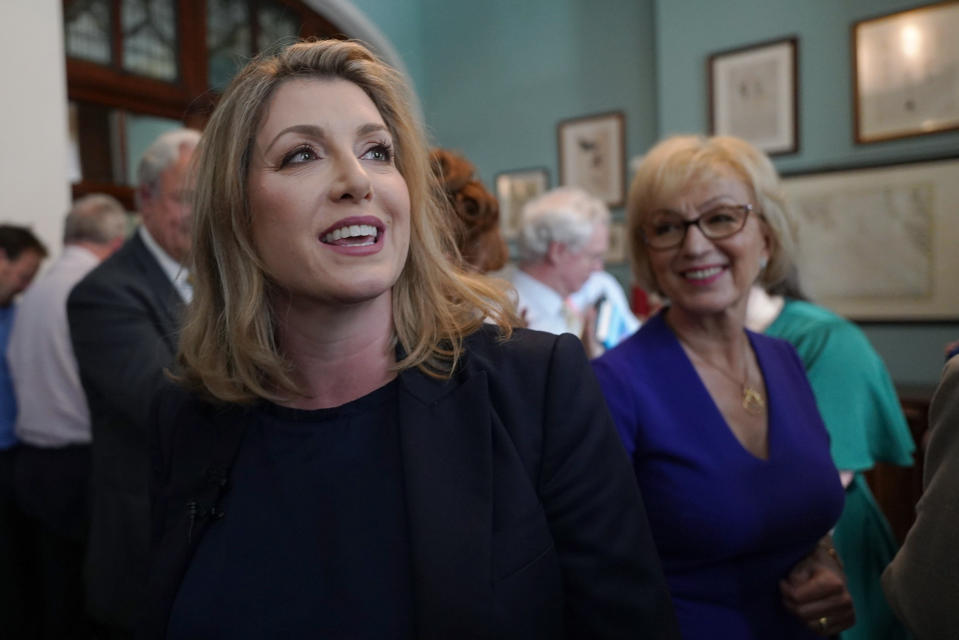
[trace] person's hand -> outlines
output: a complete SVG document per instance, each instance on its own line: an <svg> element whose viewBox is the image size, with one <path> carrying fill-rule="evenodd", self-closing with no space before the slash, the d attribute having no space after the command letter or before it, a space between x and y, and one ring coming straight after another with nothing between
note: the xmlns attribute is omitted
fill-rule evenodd
<svg viewBox="0 0 959 640"><path fill-rule="evenodd" d="M604 353L605 349L603 345L596 337L596 331L597 311L594 306L589 306L583 314L583 327L580 338L583 343L586 354L589 359L597 358Z"/></svg>
<svg viewBox="0 0 959 640"><path fill-rule="evenodd" d="M780 589L784 606L801 620L812 630L821 636L831 636L851 627L855 622L855 613L851 596L848 591L844 573L830 541L828 544L820 543L814 551L795 565L786 578L780 581Z"/></svg>

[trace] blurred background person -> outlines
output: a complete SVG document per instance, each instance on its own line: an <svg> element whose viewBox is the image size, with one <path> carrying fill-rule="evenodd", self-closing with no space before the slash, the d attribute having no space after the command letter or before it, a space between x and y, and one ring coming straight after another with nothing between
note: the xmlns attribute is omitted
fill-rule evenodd
<svg viewBox="0 0 959 640"><path fill-rule="evenodd" d="M191 157L200 135L196 130L180 129L161 134L146 150L138 165L137 203L142 222L123 246L84 277L69 294L67 311L72 343L91 416L92 444L91 522L85 569L88 611L95 621L98 638L131 638L143 603L146 577L149 528L147 420L154 391L164 379L163 370L173 363L182 308L192 295L185 264L192 236L192 196Z"/></svg>
<svg viewBox="0 0 959 640"><path fill-rule="evenodd" d="M602 201L575 187L558 187L528 202L522 210L518 242L518 267L510 277L518 295L517 306L529 328L556 334L567 332L582 337L585 309L575 308L569 296L581 288L592 273L602 270L608 243L610 213Z"/></svg>
<svg viewBox="0 0 959 640"><path fill-rule="evenodd" d="M430 156L434 173L439 180L455 217L453 228L456 244L464 261L481 273L502 270L508 259L508 249L500 231L499 220L499 206L496 199L476 176L474 166L461 155L447 149L433 149Z"/></svg>
<svg viewBox="0 0 959 640"><path fill-rule="evenodd" d="M835 546L844 564L848 588L856 608L856 625L840 634L843 640L893 640L909 637L887 604L880 585L880 576L896 552L898 544L889 524L875 500L863 473L880 461L905 466L911 466L914 444L894 386L882 360L857 326L826 309L810 303L800 288L796 267L791 265L786 280L767 289L754 285L747 310L747 326L754 331L786 340L793 345L804 365L819 410L830 436L830 451L846 491L845 506L833 532Z"/></svg>
<svg viewBox="0 0 959 640"><path fill-rule="evenodd" d="M522 210L518 246L519 258L517 267L508 276L517 292L517 306L529 328L555 333L568 332L581 337L589 356L594 357L636 330L640 324L632 313L621 287L613 276L603 271L604 258L609 246L609 211L601 200L576 187L559 187L528 202Z"/></svg>
<svg viewBox="0 0 959 640"><path fill-rule="evenodd" d="M123 243L128 217L121 204L110 195L94 194L78 198L65 218L63 252L25 294L19 304L7 355L18 407L15 429L21 444L16 463L15 488L20 505L31 520L37 539L37 591L28 595L40 602L41 637L52 639L91 637L84 609L83 564L89 519L90 442L91 438L88 408L81 385L69 333L66 311L67 296L77 282Z"/></svg>
<svg viewBox="0 0 959 640"><path fill-rule="evenodd" d="M640 496L598 388L577 339L517 329L509 300L489 279L455 265L449 214L431 170L423 132L407 106L409 91L401 77L358 43L332 40L299 44L253 61L233 80L211 117L198 152L194 299L189 307L178 354L180 388L170 388L157 402L153 497L156 543L145 637L174 639L204 637L259 638L280 632L289 637L424 638L596 638L675 637L671 610Z"/></svg>
<svg viewBox="0 0 959 640"><path fill-rule="evenodd" d="M926 449L923 476L923 494L916 507L916 519L897 554L882 575L882 586L892 608L918 640L950 640L956 637L959 624L959 555L956 551L956 532L959 527L959 358L953 356L946 364L942 378L932 399L929 416L929 443Z"/></svg>
<svg viewBox="0 0 959 640"><path fill-rule="evenodd" d="M17 412L16 399L6 356L9 338L13 326L16 309L14 298L28 286L35 276L43 259L47 256L47 249L29 228L0 223L0 627L3 635L13 638L28 637L35 632L36 615L34 603L35 587L31 580L34 569L34 535L16 499L15 486L15 462L19 449L15 431L15 424Z"/></svg>
<svg viewBox="0 0 959 640"><path fill-rule="evenodd" d="M830 458L828 437L799 358L789 343L753 333L744 328L749 291L757 280L770 284L782 278L793 248L777 174L767 156L742 140L726 137L677 136L658 143L643 159L631 185L627 207L627 221L634 276L641 287L667 297L669 304L629 338L593 363L643 493L684 639L792 639L832 635L854 624L854 609L829 532L842 512L843 492L838 473Z"/></svg>

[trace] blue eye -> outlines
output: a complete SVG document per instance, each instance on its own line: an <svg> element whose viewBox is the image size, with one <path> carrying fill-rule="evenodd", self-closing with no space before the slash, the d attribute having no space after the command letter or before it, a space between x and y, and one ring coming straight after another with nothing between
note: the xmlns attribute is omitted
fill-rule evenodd
<svg viewBox="0 0 959 640"><path fill-rule="evenodd" d="M387 144L376 144L365 152L362 157L363 158L381 162L388 162L392 161L393 155L393 151L391 146Z"/></svg>
<svg viewBox="0 0 959 640"><path fill-rule="evenodd" d="M282 158L281 167L291 164L301 164L318 158L318 156L314 150L308 146L300 146Z"/></svg>

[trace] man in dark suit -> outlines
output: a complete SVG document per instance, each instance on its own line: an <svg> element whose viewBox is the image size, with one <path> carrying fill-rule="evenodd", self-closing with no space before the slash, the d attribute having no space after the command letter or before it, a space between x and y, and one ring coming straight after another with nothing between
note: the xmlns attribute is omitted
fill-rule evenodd
<svg viewBox="0 0 959 640"><path fill-rule="evenodd" d="M179 313L192 294L183 265L191 243L191 226L189 161L200 135L194 130L178 130L163 134L147 149L139 165L136 198L143 223L121 249L88 274L74 289L67 300L69 325L81 379L90 410L92 434L92 464L91 525L86 560L87 609L98 627L98 637L115 638L131 637L141 608L146 574L149 529L147 420L152 394L163 379L163 370L173 364Z"/></svg>

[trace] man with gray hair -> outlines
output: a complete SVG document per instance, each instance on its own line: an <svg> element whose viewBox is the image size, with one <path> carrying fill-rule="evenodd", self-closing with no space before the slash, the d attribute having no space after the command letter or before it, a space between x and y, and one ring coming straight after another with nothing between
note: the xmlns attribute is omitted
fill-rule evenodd
<svg viewBox="0 0 959 640"><path fill-rule="evenodd" d="M29 596L40 603L41 638L89 636L84 609L82 573L88 522L88 489L90 465L90 425L87 404L82 390L67 323L66 298L76 283L123 243L128 217L122 205L110 195L94 194L78 198L65 218L63 253L22 297L10 339L7 356L18 409L14 430L21 443L15 467L15 493L36 534L37 566L36 584L40 591Z"/></svg>
<svg viewBox="0 0 959 640"><path fill-rule="evenodd" d="M602 270L604 257L608 247L610 214L604 203L581 189L573 187L559 187L525 204L522 212L518 242L519 267L511 279L518 295L518 309L530 328L558 334L568 332L581 337L584 326L585 309L576 309L568 297L583 286L592 273Z"/></svg>
<svg viewBox="0 0 959 640"><path fill-rule="evenodd" d="M162 134L146 151L139 164L136 197L142 223L122 248L89 273L74 289L68 300L68 319L81 379L90 410L92 433L92 470L91 523L86 560L87 607L97 626L98 638L131 638L143 603L147 569L149 527L147 422L151 398L163 379L163 370L173 364L180 311L193 294L184 265L191 245L192 211L191 157L201 135L196 130L180 129Z"/></svg>

